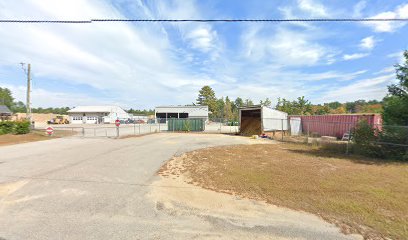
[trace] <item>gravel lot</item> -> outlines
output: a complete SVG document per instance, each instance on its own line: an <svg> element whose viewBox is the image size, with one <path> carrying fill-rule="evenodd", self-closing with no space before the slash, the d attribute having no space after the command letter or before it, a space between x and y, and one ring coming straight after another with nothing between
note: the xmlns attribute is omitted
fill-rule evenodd
<svg viewBox="0 0 408 240"><path fill-rule="evenodd" d="M219 193L202 192L196 187L179 183L164 182L156 173L167 160L188 151L218 145L244 144L259 143L260 140L221 135L197 134L181 134L163 133L141 137L121 139L97 138L66 138L0 147L0 239L14 240L21 239L184 239L352 239L352 237L341 234L337 228L312 215L275 207L274 210L264 204L235 198ZM206 193L210 200L224 199L216 207L197 201ZM234 211L239 217L231 213L230 205L235 206ZM178 199L177 195L191 197ZM264 211L269 214L257 214ZM312 220L313 224L305 223ZM249 214L251 218L243 217ZM163 196L170 197L163 200Z"/></svg>

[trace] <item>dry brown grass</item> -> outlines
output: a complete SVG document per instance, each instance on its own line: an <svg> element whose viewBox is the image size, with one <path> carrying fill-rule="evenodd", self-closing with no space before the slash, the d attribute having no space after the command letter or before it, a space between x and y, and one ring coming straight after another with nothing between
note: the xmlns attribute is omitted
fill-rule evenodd
<svg viewBox="0 0 408 240"><path fill-rule="evenodd" d="M10 134L0 135L0 146L11 145L23 143L39 141L46 140L74 135L74 133L70 131L60 131L56 130L55 132L54 130L54 136L47 136L44 131L33 131L30 133L22 135L16 135Z"/></svg>
<svg viewBox="0 0 408 240"><path fill-rule="evenodd" d="M325 219L340 226L345 233L362 233L366 239L381 239L388 237L395 239L408 239L408 164L380 162L370 159L323 152L322 150L303 145L289 144L278 144L276 145L246 145L205 149L189 153L183 167L194 183L208 189L235 194L245 197L266 201L270 203L295 209L302 210L319 215Z"/></svg>

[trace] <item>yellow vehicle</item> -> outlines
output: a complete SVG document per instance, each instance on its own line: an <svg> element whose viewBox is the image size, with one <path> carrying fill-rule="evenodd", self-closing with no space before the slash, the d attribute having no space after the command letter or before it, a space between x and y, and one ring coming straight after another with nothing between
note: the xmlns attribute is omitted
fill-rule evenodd
<svg viewBox="0 0 408 240"><path fill-rule="evenodd" d="M57 115L59 116L55 116L57 117L51 119L51 120L46 123L50 124L69 124L69 120L67 119L63 116Z"/></svg>

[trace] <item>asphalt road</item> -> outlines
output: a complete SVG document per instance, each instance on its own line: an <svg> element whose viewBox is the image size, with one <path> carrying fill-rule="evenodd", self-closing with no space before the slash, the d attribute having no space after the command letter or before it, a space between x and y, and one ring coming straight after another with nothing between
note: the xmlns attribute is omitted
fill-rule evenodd
<svg viewBox="0 0 408 240"><path fill-rule="evenodd" d="M279 217L279 225L274 226L261 224L254 226L246 225L245 221L238 224L222 215L210 217L203 212L189 208L183 208L183 215L173 211L163 211L158 203L147 197L150 192L173 186L153 185L160 177L155 174L162 164L173 156L195 149L218 145L245 144L250 140L246 138L219 135L197 134L180 134L162 133L141 137L121 139L97 138L93 139L75 138L67 138L9 146L0 147L0 239L12 240L23 239L110 239L241 239L245 238L252 239L256 237L260 239L353 239L340 233L338 229L316 218L314 223L307 225L300 219L286 218L285 214ZM256 221L262 222L263 218Z"/></svg>

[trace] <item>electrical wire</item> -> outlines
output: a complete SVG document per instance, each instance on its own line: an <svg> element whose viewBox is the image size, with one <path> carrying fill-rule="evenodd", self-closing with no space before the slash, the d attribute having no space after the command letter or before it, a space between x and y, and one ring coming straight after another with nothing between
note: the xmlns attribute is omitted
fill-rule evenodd
<svg viewBox="0 0 408 240"><path fill-rule="evenodd" d="M315 18L311 19L295 18L290 19L102 19L80 20L33 20L11 19L0 19L0 23L46 23L69 24L88 24L96 22L225 22L229 23L246 22L311 22L408 22L408 18L343 18Z"/></svg>

